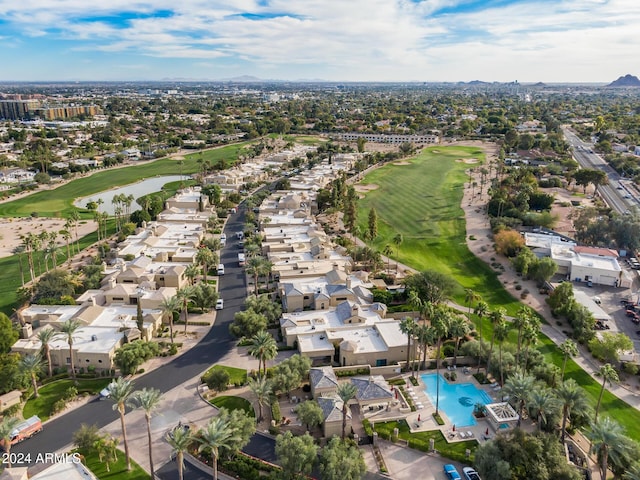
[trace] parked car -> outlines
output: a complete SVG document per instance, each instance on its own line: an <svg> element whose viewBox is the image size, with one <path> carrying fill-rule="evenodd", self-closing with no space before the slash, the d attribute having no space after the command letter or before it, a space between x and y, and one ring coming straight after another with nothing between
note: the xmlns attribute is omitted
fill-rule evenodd
<svg viewBox="0 0 640 480"><path fill-rule="evenodd" d="M215 305L215 309L218 310L222 310L224 307L224 302L222 298L219 298L216 303Z"/></svg>
<svg viewBox="0 0 640 480"><path fill-rule="evenodd" d="M480 476L479 475L473 468L469 467L464 467L463 470L463 474L466 480L481 480Z"/></svg>
<svg viewBox="0 0 640 480"><path fill-rule="evenodd" d="M444 472L447 476L449 480L461 480L461 477L457 470L455 466L451 464L445 464L443 468Z"/></svg>

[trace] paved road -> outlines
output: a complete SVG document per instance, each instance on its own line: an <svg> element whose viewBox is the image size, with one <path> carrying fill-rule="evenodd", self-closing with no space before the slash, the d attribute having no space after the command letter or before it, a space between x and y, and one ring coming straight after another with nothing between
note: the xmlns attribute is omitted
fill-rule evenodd
<svg viewBox="0 0 640 480"><path fill-rule="evenodd" d="M228 241L221 253L221 262L225 264L225 275L219 278L219 293L225 302L225 309L217 312L216 321L205 337L193 348L169 363L137 379L135 388L153 387L165 392L202 373L213 364L217 362L235 346L235 342L228 332L228 326L232 322L234 314L242 308L246 295L245 276L237 261L237 243L235 232L244 229L245 219L244 212L241 208L236 214L232 214L228 220L225 229ZM45 424L43 432L29 440L12 448L12 452L31 453L34 458L40 453L54 452L72 443L72 436L82 423L95 424L100 428L118 419L118 414L112 408L112 402L96 400L55 419Z"/></svg>

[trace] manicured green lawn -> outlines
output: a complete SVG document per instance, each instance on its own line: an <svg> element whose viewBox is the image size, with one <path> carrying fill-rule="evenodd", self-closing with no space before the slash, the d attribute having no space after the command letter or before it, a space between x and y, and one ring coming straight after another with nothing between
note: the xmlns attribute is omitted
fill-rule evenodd
<svg viewBox="0 0 640 480"><path fill-rule="evenodd" d="M409 447L428 452L430 439L434 439L434 448L443 456L457 461L466 462L466 449L470 449L472 456L478 446L477 441L469 441L448 443L442 434L439 430L424 432L411 433L408 424L404 421L395 422L377 423L374 424L374 429L381 438L390 439L395 428L399 429L399 438L409 442ZM365 429L370 429L369 421L365 420Z"/></svg>
<svg viewBox="0 0 640 480"><path fill-rule="evenodd" d="M471 166L458 160L466 158L477 158L479 162L484 160L483 151L473 147L435 147L426 149L416 157L408 160L409 165L396 165L392 163L368 173L360 184L376 184L378 188L367 192L358 205L358 223L363 232L368 228L368 214L371 208L375 208L378 216L378 236L369 244L380 252L389 244L393 251L392 258L421 271L429 269L448 274L456 280L459 286L454 297L457 302L464 305L464 288L471 288L493 308L503 306L511 315L515 313L520 304L503 288L498 276L483 262L475 257L467 248L464 212L460 207L466 175L465 170ZM398 257L393 239L399 233L403 235Z"/></svg>
<svg viewBox="0 0 640 480"><path fill-rule="evenodd" d="M43 386L39 388L39 397L29 399L24 406L23 413L24 418L28 418L34 415L38 415L43 422L51 416L53 404L63 397L66 390L74 385L72 380L58 380ZM93 395L97 393L104 388L111 382L111 378L100 378L96 379L79 379L76 388L79 394L86 392Z"/></svg>
<svg viewBox="0 0 640 480"><path fill-rule="evenodd" d="M225 408L230 411L235 410L243 410L247 415L251 417L255 417L255 412L249 401L243 398L235 396L216 396L210 400L210 403L219 408Z"/></svg>
<svg viewBox="0 0 640 480"><path fill-rule="evenodd" d="M220 365L215 365L209 369L203 376L204 377L208 376L212 371L217 370L226 370L230 377L229 382L230 384L239 385L244 385L247 381L247 371L244 369Z"/></svg>
<svg viewBox="0 0 640 480"><path fill-rule="evenodd" d="M64 217L74 208L72 204L74 199L90 195L118 186L130 184L146 178L159 176L197 173L200 169L199 161L209 161L214 165L221 159L225 159L228 167L237 161L238 152L246 143L231 145L216 149L190 154L186 156L182 166L174 159L165 158L153 161L145 161L138 165L122 168L105 170L86 177L77 179L50 191L41 191L20 199L5 203L0 205L0 216L7 217L28 216L33 212L38 212L39 216L50 217ZM86 209L83 214L92 216Z"/></svg>
<svg viewBox="0 0 640 480"><path fill-rule="evenodd" d="M107 472L106 465L100 461L98 454L94 452L84 455L85 461L83 462L94 474L99 480L148 480L152 477L144 471L138 464L131 460L132 470L127 472L124 452L117 450L117 462L109 464L110 472Z"/></svg>
<svg viewBox="0 0 640 480"><path fill-rule="evenodd" d="M439 146L424 150L418 157L409 160L410 165L387 165L368 174L361 183L378 185L377 189L368 192L359 202L358 216L360 227L366 232L368 213L371 207L375 207L378 215L378 236L370 245L381 252L387 244L393 248L392 258L396 259L396 248L392 240L398 232L404 237L399 250L399 258L401 262L419 270L432 269L448 274L458 282L459 288L454 298L457 303L465 305L464 288L471 288L489 304L490 308L505 307L509 315L514 315L521 304L503 288L498 276L483 262L475 257L466 247L464 214L460 206L462 195L462 186L467 177L463 171L470 166L455 160L472 157L483 160L483 154L479 149L471 147L445 147ZM627 435L640 442L640 412L607 391L603 395L601 411L625 427ZM601 385L572 361L568 360L566 368L565 378L574 378L586 391L591 403L595 408ZM546 336L540 334L538 346L547 360L558 367L562 366L563 358L556 345ZM491 337L492 325L486 319L483 323L483 335L486 340ZM518 334L513 330L508 339L514 344Z"/></svg>

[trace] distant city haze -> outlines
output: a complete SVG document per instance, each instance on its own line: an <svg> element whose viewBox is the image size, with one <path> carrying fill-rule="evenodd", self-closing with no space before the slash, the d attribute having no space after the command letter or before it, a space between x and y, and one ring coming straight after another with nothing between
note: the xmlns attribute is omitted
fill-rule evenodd
<svg viewBox="0 0 640 480"><path fill-rule="evenodd" d="M607 83L626 73L637 75L633 62L640 50L640 2L634 0L315 0L295 1L271 0L225 1L216 0L150 1L98 0L90 2L63 0L12 1L0 0L1 81L142 81L165 80L210 81L234 79L246 75L264 80L313 81L455 82L460 81Z"/></svg>

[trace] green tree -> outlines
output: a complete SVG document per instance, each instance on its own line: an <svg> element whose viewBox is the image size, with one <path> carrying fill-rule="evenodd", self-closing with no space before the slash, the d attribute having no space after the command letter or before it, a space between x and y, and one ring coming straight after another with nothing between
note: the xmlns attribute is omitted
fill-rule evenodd
<svg viewBox="0 0 640 480"><path fill-rule="evenodd" d="M87 452L91 450L94 446L95 442L100 438L100 434L99 429L96 424L91 425L85 424L87 423L82 423L79 429L74 432L72 437L74 445L80 450Z"/></svg>
<svg viewBox="0 0 640 480"><path fill-rule="evenodd" d="M131 463L127 435L125 420L125 410L128 403L133 392L134 386L132 382L121 377L120 377L110 383L108 387L109 394L109 398L114 402L113 409L118 411L120 416L120 420L124 446L125 450L125 455L127 467L127 471L131 471Z"/></svg>
<svg viewBox="0 0 640 480"><path fill-rule="evenodd" d="M30 378L31 382L34 392L34 398L39 398L38 385L38 377L42 372L44 368L44 363L41 356L39 355L26 355L22 358L20 366L21 371Z"/></svg>
<svg viewBox="0 0 640 480"><path fill-rule="evenodd" d="M137 340L132 342L128 343L117 349L114 358L114 363L121 371L122 375L128 375L136 373L138 367L148 360L159 355L160 352L158 342L149 342L141 340Z"/></svg>
<svg viewBox="0 0 640 480"><path fill-rule="evenodd" d="M195 284L195 280L198 276L200 273L200 267L196 264L191 264L186 267L184 275L189 281L190 285L194 285Z"/></svg>
<svg viewBox="0 0 640 480"><path fill-rule="evenodd" d="M20 389L20 390L28 388L29 384L29 378L23 375L20 367L21 357L19 353L0 353L0 394L8 393L12 390Z"/></svg>
<svg viewBox="0 0 640 480"><path fill-rule="evenodd" d="M504 321L506 313L506 309L500 307L493 311L489 312L489 318L493 326L493 328L487 360L486 370L488 374L490 371L490 367L492 358L495 339L495 327Z"/></svg>
<svg viewBox="0 0 640 480"><path fill-rule="evenodd" d="M345 440L347 419L348 407L348 403L356 396L357 390L356 386L350 382L346 382L339 385L336 393L342 402L342 431L341 438Z"/></svg>
<svg viewBox="0 0 640 480"><path fill-rule="evenodd" d="M556 414L559 408L558 400L550 389L546 388L534 388L531 392L528 402L528 408L530 416L536 419L538 430L542 430L543 423L547 425L547 418Z"/></svg>
<svg viewBox="0 0 640 480"><path fill-rule="evenodd" d="M176 455L176 460L178 468L178 476L179 480L183 480L184 476L184 453L187 452L194 441L193 432L189 429L177 428L172 431L172 434L167 436L166 440L172 448L172 452Z"/></svg>
<svg viewBox="0 0 640 480"><path fill-rule="evenodd" d="M278 324L280 318L282 313L282 309L279 302L273 302L268 294L263 294L256 297L255 295L249 295L244 301L246 309L250 309L266 317L268 324Z"/></svg>
<svg viewBox="0 0 640 480"><path fill-rule="evenodd" d="M207 312L210 308L214 306L218 299L218 294L213 286L205 283L199 283L193 287L193 302L196 307L200 309L201 312Z"/></svg>
<svg viewBox="0 0 640 480"><path fill-rule="evenodd" d="M335 435L322 450L320 454L320 470L323 480L360 480L366 472L366 465L364 461L362 453L355 443L349 440L343 442Z"/></svg>
<svg viewBox="0 0 640 480"><path fill-rule="evenodd" d="M10 455L11 447L11 439L12 433L20 422L18 418L6 416L5 415L0 423L0 439L6 456L5 456L8 469L12 467L11 454Z"/></svg>
<svg viewBox="0 0 640 480"><path fill-rule="evenodd" d="M600 391L595 411L594 419L594 423L597 423L599 410L604 391L607 383L611 384L614 383L618 383L620 380L617 372L611 364L607 363L605 365L601 366L597 374L602 378L602 382Z"/></svg>
<svg viewBox="0 0 640 480"><path fill-rule="evenodd" d="M504 386L504 375L503 352L503 345L509 334L511 326L507 321L503 321L494 326L494 333L495 339L498 343L499 351L499 360L500 380L500 384Z"/></svg>
<svg viewBox="0 0 640 480"><path fill-rule="evenodd" d="M622 333L603 332L601 337L592 339L589 343L589 348L594 356L599 359L606 362L617 363L619 359L620 352L631 351L633 350L633 342L626 334Z"/></svg>
<svg viewBox="0 0 640 480"><path fill-rule="evenodd" d="M448 334L452 316L451 311L444 305L440 304L435 307L433 311L433 315L431 319L431 326L433 327L436 340L436 399L435 412L437 416L439 412L440 377L439 373L441 349L443 340Z"/></svg>
<svg viewBox="0 0 640 480"><path fill-rule="evenodd" d="M255 397L258 404L258 408L259 412L258 417L258 422L263 421L263 406L268 405L273 388L270 380L267 379L266 376L261 376L256 379L252 378L248 380L248 386L251 392Z"/></svg>
<svg viewBox="0 0 640 480"><path fill-rule="evenodd" d="M521 421L525 406L534 388L535 379L531 376L516 372L506 381L504 388L504 393L509 396L517 402L518 416L517 426L521 426Z"/></svg>
<svg viewBox="0 0 640 480"><path fill-rule="evenodd" d="M455 288L455 281L449 276L433 270L429 270L414 274L404 281L410 291L415 291L418 297L424 303L438 304L447 300L453 292Z"/></svg>
<svg viewBox="0 0 640 480"><path fill-rule="evenodd" d="M37 303L47 299L54 299L58 301L65 296L74 296L74 287L69 274L65 271L58 269L54 269L42 275L34 287L33 303Z"/></svg>
<svg viewBox="0 0 640 480"><path fill-rule="evenodd" d="M226 369L221 368L212 370L206 377L205 381L208 387L213 390L219 392L223 391L227 389L230 381L230 375Z"/></svg>
<svg viewBox="0 0 640 480"><path fill-rule="evenodd" d="M313 428L322 424L324 417L322 409L316 401L312 400L308 400L298 405L296 409L296 413L298 418L302 424L306 425L307 430L312 430Z"/></svg>
<svg viewBox="0 0 640 480"><path fill-rule="evenodd" d="M240 409L229 410L223 407L219 409L218 417L228 425L231 431L232 435L228 441L227 446L221 447L220 452L221 456L232 457L245 447L249 442L251 438L256 432L256 423L255 418L246 414L244 410Z"/></svg>
<svg viewBox="0 0 640 480"><path fill-rule="evenodd" d="M368 217L368 235L371 240L373 240L377 237L378 233L378 219L376 210L372 207L369 212Z"/></svg>
<svg viewBox="0 0 640 480"><path fill-rule="evenodd" d="M174 314L178 312L181 307L181 303L179 299L175 296L173 297L164 299L160 304L160 308L162 312L162 318L168 320L169 327L170 331L170 341L172 345L174 342L173 326L174 322Z"/></svg>
<svg viewBox="0 0 640 480"><path fill-rule="evenodd" d="M219 457L219 452L220 448L228 447L233 438L233 434L232 430L227 422L218 416L211 419L205 428L200 431L200 435L197 439L201 444L198 449L199 452L206 451L211 452L213 473L213 480L217 480L218 476L217 466Z"/></svg>
<svg viewBox="0 0 640 480"><path fill-rule="evenodd" d="M217 255L208 248L206 247L200 247L197 252L195 260L198 264L202 266L203 278L204 282L207 283L207 275L210 267L217 263Z"/></svg>
<svg viewBox="0 0 640 480"><path fill-rule="evenodd" d="M400 331L407 336L407 346L406 363L406 367L408 370L410 365L411 359L411 341L417 325L414 319L410 317L406 317L402 319L399 325Z"/></svg>
<svg viewBox="0 0 640 480"><path fill-rule="evenodd" d="M484 344L483 340L482 327L484 318L489 314L489 308L487 303L483 301L479 301L475 309L474 308L474 312L478 317L478 339L480 347L478 350L478 359L477 372L479 373L480 369L481 361L484 351Z"/></svg>
<svg viewBox="0 0 640 480"><path fill-rule="evenodd" d="M190 286L186 286L177 290L176 295L181 305L181 309L184 314L184 320L185 324L184 333L187 334L188 318L188 306L189 302L193 300L195 296L195 288Z"/></svg>
<svg viewBox="0 0 640 480"><path fill-rule="evenodd" d="M155 478L155 472L153 458L151 427L151 420L152 412L160 406L162 395L158 389L150 388L144 388L141 390L135 391L131 396L131 401L130 405L136 408L140 408L144 411L147 429L148 451L150 466L151 479Z"/></svg>
<svg viewBox="0 0 640 480"><path fill-rule="evenodd" d="M573 357L578 355L578 348L576 343L572 339L567 339L561 344L560 344L559 348L563 355L563 360L561 376L560 382L564 382L564 377L566 366L567 361L570 356Z"/></svg>
<svg viewBox="0 0 640 480"><path fill-rule="evenodd" d="M276 439L275 453L283 470L283 479L292 480L302 475L306 475L310 473L317 460L317 454L318 448L315 444L313 438L307 433L302 436L294 436L289 430L283 434L277 436Z"/></svg>
<svg viewBox="0 0 640 480"><path fill-rule="evenodd" d="M74 360L73 353L73 345L76 338L76 335L83 326L80 320L76 318L72 318L67 320L61 325L60 329L60 333L65 339L69 347L69 360L71 372L71 376L74 381L76 381L76 377Z"/></svg>
<svg viewBox="0 0 640 480"><path fill-rule="evenodd" d="M264 375L266 375L267 367L267 361L275 358L278 352L276 341L268 331L264 330L255 334L251 339L251 344L249 347L248 353L259 360L258 371L258 375L261 375L261 367Z"/></svg>
<svg viewBox="0 0 640 480"><path fill-rule="evenodd" d="M448 335L454 339L454 353L453 364L457 366L457 357L460 340L470 333L470 328L469 323L466 318L458 315L454 315L451 319L448 330Z"/></svg>
<svg viewBox="0 0 640 480"><path fill-rule="evenodd" d="M622 426L608 417L606 417L598 421L594 421L591 425L591 430L587 433L587 437L591 442L593 452L596 453L599 463L601 478L604 479L607 477L607 471L610 461L619 462L622 457L630 455L631 453L630 443L627 437L624 436Z"/></svg>
<svg viewBox="0 0 640 480"><path fill-rule="evenodd" d="M13 325L11 321L7 315L1 312L0 313L0 353L6 353L10 352L11 348L19 338L19 334L17 330Z"/></svg>
<svg viewBox="0 0 640 480"><path fill-rule="evenodd" d="M229 332L237 338L247 337L251 337L257 334L258 332L266 330L267 326L267 321L266 317L252 310L246 310L235 313L233 322L229 327Z"/></svg>
<svg viewBox="0 0 640 480"><path fill-rule="evenodd" d="M556 395L562 408L561 442L564 443L566 434L566 429L567 421L573 410L579 410L586 411L588 408L588 404L585 392L572 378L564 381L556 391Z"/></svg>
<svg viewBox="0 0 640 480"><path fill-rule="evenodd" d="M532 279L536 280L538 287L542 287L544 283L549 281L558 270L558 266L556 262L549 257L545 257L538 260L530 266L530 275Z"/></svg>

